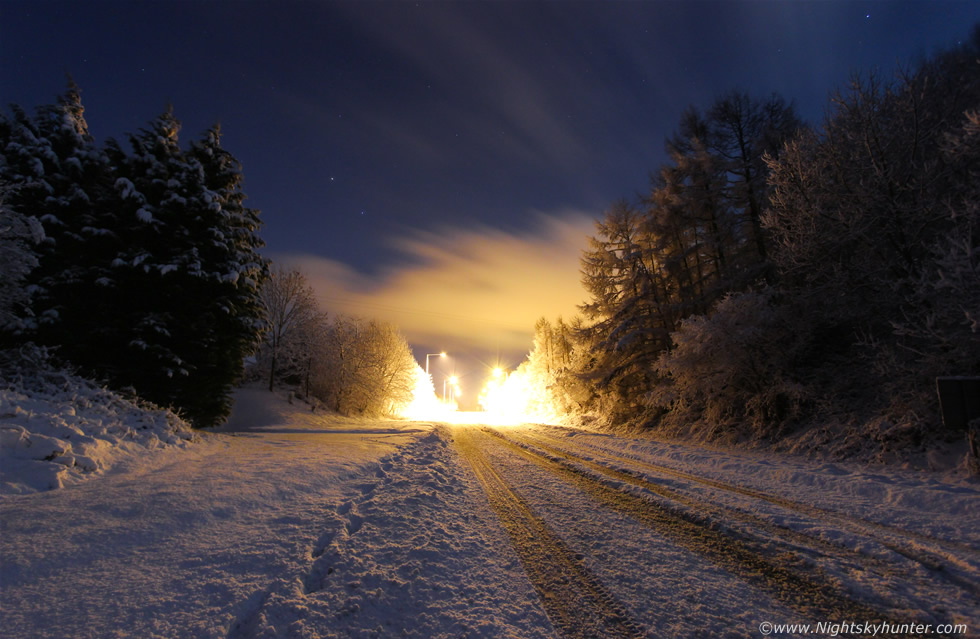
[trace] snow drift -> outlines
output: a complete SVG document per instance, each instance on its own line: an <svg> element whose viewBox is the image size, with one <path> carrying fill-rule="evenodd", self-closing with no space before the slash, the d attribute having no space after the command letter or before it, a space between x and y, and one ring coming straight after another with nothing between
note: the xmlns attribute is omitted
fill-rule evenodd
<svg viewBox="0 0 980 639"><path fill-rule="evenodd" d="M157 449L185 446L196 438L187 423L172 412L143 402L131 400L68 372L51 369L36 359L15 367L8 361L0 369L3 380L0 384L0 494L19 494L50 490L77 483L104 472L121 461Z"/></svg>

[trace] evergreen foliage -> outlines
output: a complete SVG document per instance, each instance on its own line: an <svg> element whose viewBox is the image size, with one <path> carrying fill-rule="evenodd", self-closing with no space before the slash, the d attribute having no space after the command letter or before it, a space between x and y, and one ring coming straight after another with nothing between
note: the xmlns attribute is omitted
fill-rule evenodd
<svg viewBox="0 0 980 639"><path fill-rule="evenodd" d="M80 370L117 388L129 388L150 401L179 410L198 427L220 423L229 412L231 387L241 374L244 358L254 351L260 338L263 310L258 294L268 266L259 253L258 212L244 206L241 166L221 145L217 126L185 151L178 143L179 124L170 108L138 134L128 136L128 152L112 139L99 149L88 132L78 88L72 83L56 104L39 108L33 119L16 106L0 125L3 159L0 178L10 185L9 208L16 213L36 216L43 225L46 238L39 248L39 263L29 276L27 290L33 292L31 310L22 317L18 338L56 347L58 356Z"/></svg>
<svg viewBox="0 0 980 639"><path fill-rule="evenodd" d="M12 210L4 203L2 190L0 193L0 331L21 329L24 316L28 318L30 311L30 297L24 285L24 279L38 264L35 247L44 239L43 227L37 219Z"/></svg>

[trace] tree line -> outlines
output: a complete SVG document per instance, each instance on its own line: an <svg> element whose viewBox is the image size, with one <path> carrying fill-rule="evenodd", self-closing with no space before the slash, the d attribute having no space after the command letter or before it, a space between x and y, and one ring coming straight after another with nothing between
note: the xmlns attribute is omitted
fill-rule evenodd
<svg viewBox="0 0 980 639"><path fill-rule="evenodd" d="M345 415L395 415L411 401L420 376L426 376L417 363L406 340L394 325L378 321L339 315L332 318L321 309L314 292L303 274L296 269L276 268L260 293L268 315L266 336L249 368L249 375L255 379L262 379L270 391L279 385L294 387L313 404L321 402L330 409Z"/></svg>
<svg viewBox="0 0 980 639"><path fill-rule="evenodd" d="M938 419L935 376L977 374L980 360L980 28L975 28L969 41L929 57L887 79L876 73L856 75L848 86L833 93L820 126L803 124L792 105L776 95L759 99L736 90L720 96L706 109L688 108L666 146L669 161L654 174L646 197L615 202L604 214L581 260L583 283L588 299L574 323L539 321L532 352L520 371L546 404L616 422L644 423L671 432L694 431L707 436L776 436L807 420L843 423L850 428L877 418L901 426L902 436L918 442Z"/></svg>
<svg viewBox="0 0 980 639"><path fill-rule="evenodd" d="M281 278L270 276L270 262L262 256L259 211L245 205L242 164L221 145L221 129L215 125L184 148L179 143L180 124L170 107L137 133L98 145L90 134L79 88L72 82L54 104L41 106L32 115L16 105L0 115L0 348L14 350L28 344L43 346L59 362L90 378L175 410L200 428L222 423L230 412L233 388L242 378L246 359L286 344L276 330L279 320L270 290ZM363 378L360 360L378 357L389 342L396 342L402 356L408 347L394 328L349 318L322 330L337 344L338 351L306 351L321 387L330 380L332 404L347 412L384 412L391 409L391 401L374 410L338 379ZM295 345L289 342L289 356L282 352L281 371L290 370ZM350 344L367 340L373 349L359 349L356 364ZM311 334L306 337L313 345L320 336Z"/></svg>

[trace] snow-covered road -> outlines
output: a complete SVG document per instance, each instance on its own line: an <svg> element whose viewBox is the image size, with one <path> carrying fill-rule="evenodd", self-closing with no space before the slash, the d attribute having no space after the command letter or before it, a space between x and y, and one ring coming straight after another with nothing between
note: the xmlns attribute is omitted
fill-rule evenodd
<svg viewBox="0 0 980 639"><path fill-rule="evenodd" d="M813 464L772 456L727 453L548 426L525 426L513 428L471 428L455 432L456 440L480 476L492 503L497 492L508 491L530 518L537 519L562 546L540 558L527 553L521 556L539 590L555 591L547 580L584 583L562 606L598 623L615 611L611 625L590 629L543 597L551 618L563 636L630 636L636 627L646 636L759 636L760 623L844 623L930 624L933 629L960 624L969 631L952 636L976 636L980 614L980 493L973 487L900 472L871 472L847 465ZM593 603L586 591L591 580L602 586L613 604ZM580 560L567 576L556 577L564 554ZM495 507L505 524L510 518L504 505ZM524 546L520 532L512 530L514 546Z"/></svg>
<svg viewBox="0 0 980 639"><path fill-rule="evenodd" d="M613 637L760 636L760 623L963 623L973 637L980 631L980 495L978 485L929 475L809 462L769 455L723 452L548 426L499 427L398 422L368 422L305 414L253 391L240 394L231 428L187 449L158 452L143 462L62 490L0 498L0 637Z"/></svg>

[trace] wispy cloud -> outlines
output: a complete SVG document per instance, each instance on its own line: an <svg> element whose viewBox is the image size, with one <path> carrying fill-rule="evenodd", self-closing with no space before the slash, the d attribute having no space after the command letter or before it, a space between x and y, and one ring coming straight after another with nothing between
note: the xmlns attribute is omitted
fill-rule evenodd
<svg viewBox="0 0 980 639"><path fill-rule="evenodd" d="M327 312L374 317L397 324L412 344L436 344L487 351L528 351L535 321L540 317L572 316L585 296L580 283L579 257L594 229L591 216L577 211L556 215L535 213L535 230L523 235L486 227L477 229L450 229L445 232L419 231L391 241L391 247L406 259L403 265L386 269L376 276L367 276L338 261L311 255L281 255L278 260L303 270Z"/></svg>
<svg viewBox="0 0 980 639"><path fill-rule="evenodd" d="M466 8L427 7L418 12L400 6L397 11L379 14L355 4L340 5L340 11L382 49L410 65L431 81L431 102L423 105L432 115L433 128L441 127L454 132L465 131L488 142L491 150L505 157L523 157L542 164L577 169L590 155L581 134L567 118L566 96L553 91L550 84L527 68L523 54L548 58L551 74L570 63L537 43L539 35L517 23L505 26L501 32L511 37L491 37L478 17ZM379 113L363 113L365 119L376 123L384 130L391 130L387 120L393 118L398 121L398 129L404 129L403 114L392 114L385 104ZM451 102L438 100L449 93L457 97ZM420 106L415 104L402 106L411 110Z"/></svg>

